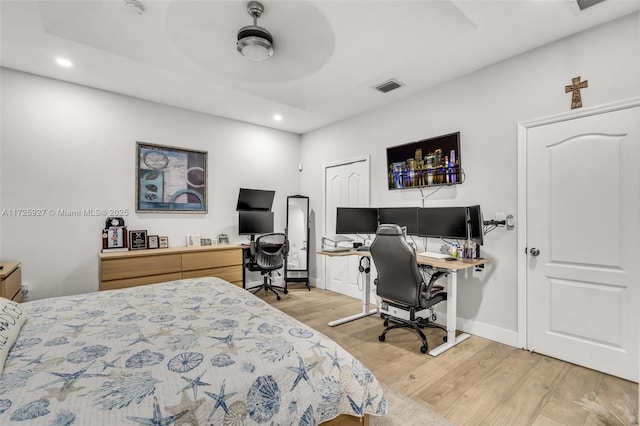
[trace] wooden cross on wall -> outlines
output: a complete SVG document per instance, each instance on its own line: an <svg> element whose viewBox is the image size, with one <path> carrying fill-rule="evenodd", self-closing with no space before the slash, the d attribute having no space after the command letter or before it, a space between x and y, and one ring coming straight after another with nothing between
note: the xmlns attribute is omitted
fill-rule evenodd
<svg viewBox="0 0 640 426"><path fill-rule="evenodd" d="M565 93L573 92L572 93L571 109L579 108L582 107L582 103L580 89L587 88L588 86L588 79L580 83L581 77L579 76L572 79L572 85L565 86Z"/></svg>

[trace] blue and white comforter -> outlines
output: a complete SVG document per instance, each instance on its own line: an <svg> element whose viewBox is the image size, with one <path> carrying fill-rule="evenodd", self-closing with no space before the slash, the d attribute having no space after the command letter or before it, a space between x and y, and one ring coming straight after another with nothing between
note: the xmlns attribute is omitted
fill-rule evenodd
<svg viewBox="0 0 640 426"><path fill-rule="evenodd" d="M0 424L93 425L169 425L173 424L210 425L314 425L343 413L361 416L365 413L384 416L388 407L380 385L364 366L329 338L272 307L248 292L216 278L201 278L23 303L29 316L7 360L0 382Z"/></svg>

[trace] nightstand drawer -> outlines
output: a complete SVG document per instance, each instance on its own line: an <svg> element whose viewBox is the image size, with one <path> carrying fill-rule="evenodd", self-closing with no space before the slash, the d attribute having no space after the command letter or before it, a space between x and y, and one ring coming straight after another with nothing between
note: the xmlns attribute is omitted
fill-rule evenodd
<svg viewBox="0 0 640 426"><path fill-rule="evenodd" d="M2 280L2 289L1 296L7 299L15 300L15 298L21 296L17 293L19 293L21 289L21 267L17 267L12 273Z"/></svg>

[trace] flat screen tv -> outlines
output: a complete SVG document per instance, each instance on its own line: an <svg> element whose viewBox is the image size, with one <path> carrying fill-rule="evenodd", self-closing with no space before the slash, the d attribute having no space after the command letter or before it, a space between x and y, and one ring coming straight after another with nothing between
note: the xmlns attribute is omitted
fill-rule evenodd
<svg viewBox="0 0 640 426"><path fill-rule="evenodd" d="M275 191L269 190L263 190L240 188L239 193L236 210L240 211L245 210L251 210L270 211L272 207Z"/></svg>
<svg viewBox="0 0 640 426"><path fill-rule="evenodd" d="M453 133L387 148L387 171L388 189L418 188L441 185L452 185L462 183L462 173L460 149L460 132Z"/></svg>
<svg viewBox="0 0 640 426"><path fill-rule="evenodd" d="M274 213L269 211L238 211L239 219L239 235L252 235L270 233L274 231Z"/></svg>
<svg viewBox="0 0 640 426"><path fill-rule="evenodd" d="M353 208L337 207L336 224L336 234L376 234L378 223L378 208Z"/></svg>
<svg viewBox="0 0 640 426"><path fill-rule="evenodd" d="M418 235L419 228L418 227L418 207L393 207L391 208L379 208L378 210L379 224L396 224L402 227L406 227L406 231L407 235Z"/></svg>
<svg viewBox="0 0 640 426"><path fill-rule="evenodd" d="M479 245L483 245L484 226L483 222L483 218L480 205L468 206L469 220L469 225L470 239L475 242Z"/></svg>
<svg viewBox="0 0 640 426"><path fill-rule="evenodd" d="M419 232L419 236L425 237L442 238L467 239L467 207L432 207L430 208L420 208L418 212Z"/></svg>

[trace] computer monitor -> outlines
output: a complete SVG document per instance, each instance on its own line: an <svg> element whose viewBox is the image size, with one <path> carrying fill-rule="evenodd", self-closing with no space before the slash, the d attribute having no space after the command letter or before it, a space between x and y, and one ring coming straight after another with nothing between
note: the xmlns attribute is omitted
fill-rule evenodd
<svg viewBox="0 0 640 426"><path fill-rule="evenodd" d="M480 245L483 245L483 237L484 233L483 218L480 205L474 205L468 207L469 221L469 235L471 240Z"/></svg>
<svg viewBox="0 0 640 426"><path fill-rule="evenodd" d="M274 231L274 213L269 211L238 211L239 219L239 235L250 235L270 233Z"/></svg>
<svg viewBox="0 0 640 426"><path fill-rule="evenodd" d="M272 207L275 191L269 190L263 190L240 188L237 204L237 211L250 210L270 211Z"/></svg>
<svg viewBox="0 0 640 426"><path fill-rule="evenodd" d="M378 208L353 208L337 207L336 226L336 234L376 234L378 223Z"/></svg>
<svg viewBox="0 0 640 426"><path fill-rule="evenodd" d="M379 224L396 224L402 227L406 227L406 231L407 235L419 235L418 218L418 207L393 207L391 208L379 208L378 210Z"/></svg>
<svg viewBox="0 0 640 426"><path fill-rule="evenodd" d="M467 207L432 207L430 208L420 208L418 212L419 236L427 237L442 238L467 239Z"/></svg>

